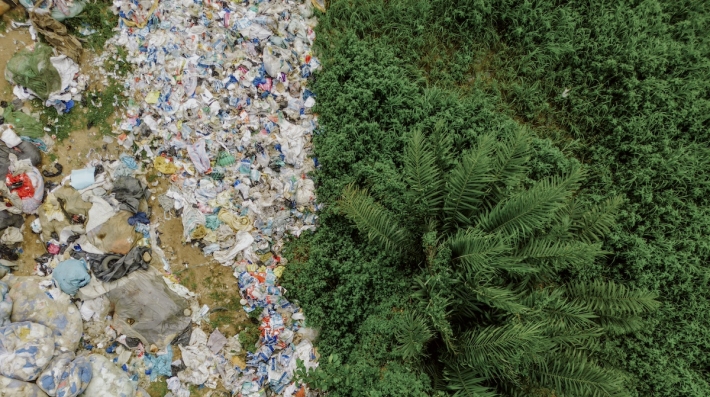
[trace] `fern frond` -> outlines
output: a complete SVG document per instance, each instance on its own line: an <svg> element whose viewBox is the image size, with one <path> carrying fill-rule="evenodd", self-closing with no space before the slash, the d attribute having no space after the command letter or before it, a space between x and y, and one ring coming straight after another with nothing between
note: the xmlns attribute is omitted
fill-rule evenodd
<svg viewBox="0 0 710 397"><path fill-rule="evenodd" d="M554 212L561 208L565 200L577 186L582 176L581 170L576 169L564 178L554 177L539 182L533 187L499 203L487 214L481 217L479 225L482 230L491 233L503 233L504 235L517 236L518 241L530 235L536 230L547 224Z"/></svg>
<svg viewBox="0 0 710 397"><path fill-rule="evenodd" d="M475 298L479 301L491 306L512 314L521 314L529 311L530 308L521 303L519 297L509 288L503 288L484 286L476 286L465 291L460 291L462 295L467 293L469 296L473 295L472 292L475 292Z"/></svg>
<svg viewBox="0 0 710 397"><path fill-rule="evenodd" d="M538 323L517 324L498 326L491 326L483 328L478 328L464 333L461 339L462 347L462 352L458 357L458 362L469 367L474 368L486 378L490 378L503 375L504 369L518 357L532 355L546 343L542 336L542 324Z"/></svg>
<svg viewBox="0 0 710 397"><path fill-rule="evenodd" d="M543 361L538 365L532 366L530 370L531 376L535 383L541 386L554 389L559 397L575 397L579 396L592 397L625 397L630 395L623 387L625 379L621 373L614 370L603 368L592 362L582 355L574 357L565 357L561 355L549 356L548 361Z"/></svg>
<svg viewBox="0 0 710 397"><path fill-rule="evenodd" d="M493 205L504 197L505 190L517 185L525 176L527 169L525 165L529 159L530 152L529 141L529 134L521 128L507 139L501 142L493 155L492 169L493 181L492 185L486 195L486 202Z"/></svg>
<svg viewBox="0 0 710 397"><path fill-rule="evenodd" d="M451 249L453 263L465 266L472 271L482 271L489 268L489 264L494 257L504 255L510 252L511 249L509 245L500 235L488 235L476 229L468 228L470 229L461 230L446 241Z"/></svg>
<svg viewBox="0 0 710 397"><path fill-rule="evenodd" d="M570 267L580 268L586 265L593 263L596 258L606 253L601 248L601 244L592 244L570 241L571 242L556 241L545 239L531 239L526 245L517 251L514 255L524 261L556 271Z"/></svg>
<svg viewBox="0 0 710 397"><path fill-rule="evenodd" d="M656 300L657 294L650 292L640 290L634 291L622 285L611 282L604 282L596 279L596 281L584 283L583 282L573 283L564 287L566 296L575 301L585 305L592 311L601 316L609 316L634 315L657 309L661 304Z"/></svg>
<svg viewBox="0 0 710 397"><path fill-rule="evenodd" d="M608 234L615 221L614 215L623 202L622 196L616 196L607 200L603 204L592 207L586 211L578 218L573 220L571 227L571 231L577 235L580 240L587 242L593 242L600 241L603 235Z"/></svg>
<svg viewBox="0 0 710 397"><path fill-rule="evenodd" d="M359 189L351 184L346 187L341 198L338 203L340 209L357 227L361 232L366 233L369 240L378 244L391 253L399 253L411 246L411 238L405 229L399 226L395 220L393 215L382 206L374 201L367 191Z"/></svg>
<svg viewBox="0 0 710 397"><path fill-rule="evenodd" d="M437 166L434 152L421 131L415 130L410 138L405 151L403 172L405 180L416 194L416 199L424 203L425 207L435 211L440 205L443 199L441 190L442 182L441 172Z"/></svg>
<svg viewBox="0 0 710 397"><path fill-rule="evenodd" d="M569 301L563 296L564 290L556 288L552 289L548 288L543 290L534 292L525 299L521 301L535 310L535 318L549 325L549 329L557 331L561 331L575 329L586 329L596 326L594 320L599 317L592 312L586 306L573 301Z"/></svg>
<svg viewBox="0 0 710 397"><path fill-rule="evenodd" d="M599 339L598 338L603 335L604 329L598 326L592 326L588 328L573 329L563 331L549 337L551 342L558 346L550 350L557 351L561 349L580 349L589 350L596 345Z"/></svg>
<svg viewBox="0 0 710 397"><path fill-rule="evenodd" d="M608 333L616 335L621 335L637 331L643 328L645 324L641 317L632 315L632 316L625 315L623 316L600 316L598 321L601 327Z"/></svg>
<svg viewBox="0 0 710 397"><path fill-rule="evenodd" d="M427 343L434 335L426 321L422 316L411 311L408 311L401 320L395 334L400 345L393 350L398 353L405 359L415 359L423 355L423 351Z"/></svg>
<svg viewBox="0 0 710 397"><path fill-rule="evenodd" d="M454 392L453 396L458 397L495 397L499 395L481 383L486 379L480 378L477 373L473 369L453 364L447 366L444 372L444 378L447 382L447 389Z"/></svg>
<svg viewBox="0 0 710 397"><path fill-rule="evenodd" d="M470 223L469 218L470 214L478 209L481 204L481 198L485 192L486 185L493 180L489 173L491 164L490 153L495 145L495 140L490 134L479 137L477 148L465 153L457 165L450 171L446 185L446 197L444 201L444 212L446 224L449 228L453 228L457 223L465 225Z"/></svg>
<svg viewBox="0 0 710 397"><path fill-rule="evenodd" d="M447 289L442 288L437 276L432 276L420 275L414 277L414 289L412 296L419 304L420 312L429 318L431 326L439 335L450 352L455 352L456 348L454 331L449 320L451 313L450 307L453 300L452 296Z"/></svg>

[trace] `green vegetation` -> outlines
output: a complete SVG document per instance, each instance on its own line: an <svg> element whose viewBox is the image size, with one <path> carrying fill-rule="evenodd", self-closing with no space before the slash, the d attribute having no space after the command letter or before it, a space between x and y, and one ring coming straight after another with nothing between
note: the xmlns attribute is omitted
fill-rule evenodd
<svg viewBox="0 0 710 397"><path fill-rule="evenodd" d="M167 387L167 383L165 378L161 376L155 382L151 382L149 386L146 390L151 397L164 397L169 391Z"/></svg>
<svg viewBox="0 0 710 397"><path fill-rule="evenodd" d="M86 105L79 103L68 113L59 114L54 107L45 107L41 101L37 99L33 100L34 109L41 109L40 118L40 122L52 129L51 134L55 134L60 141L67 138L74 131L90 128L96 126L100 134L107 135L111 133L112 127L113 115L117 107L124 103L125 99L122 93L121 87L115 82L111 82L103 91L88 91L83 94L86 99Z"/></svg>
<svg viewBox="0 0 710 397"><path fill-rule="evenodd" d="M305 309L311 323L321 328L322 368L307 379L335 395L413 396L418 395L474 395L493 390L502 395L595 395L592 389L580 389L551 374L567 372L570 378L595 380L602 395L657 396L709 396L710 294L706 267L710 229L708 167L710 67L710 4L695 1L567 2L544 0L528 2L465 0L355 0L335 1L319 21L317 49L324 67L311 85L317 95L320 130L314 137L316 155L322 166L317 175L319 201L326 203L318 232L291 243L285 285ZM503 143L515 135L532 135L525 179L503 194L501 204L560 175L571 175L579 167L587 173L570 202L577 209L617 204L616 223L594 233L602 242L583 263L561 268L553 266L537 289L518 287L524 276L505 270L461 288L467 268L453 265L445 244L469 227L486 227L480 215L499 204L466 209L482 213L447 231L446 214L426 215L431 207L415 196L444 193L444 187L417 189L406 176L408 145L419 130L431 147L441 180L462 163L485 135ZM620 306L576 305L583 295L594 291L609 297L631 294L647 302L657 292L661 309L625 325L608 316ZM528 330L550 307L567 314L575 307L574 322L605 329L575 340L575 347L586 346L584 355L568 354L563 340L549 333L549 326ZM560 214L556 213L522 234L549 235ZM484 354L469 347L486 340L499 341L502 349ZM348 201L358 210L370 208L370 216L351 223L340 210L357 219ZM587 244L574 230L553 232ZM380 228L393 240L384 244L371 230ZM517 305L496 306L495 298L508 296ZM477 289L497 287L499 294L483 295ZM561 224L569 226L582 219L571 215ZM625 308L635 313L654 304ZM521 237L517 228L506 242ZM437 362L444 361L460 367L446 368ZM448 215L457 223L465 218Z"/></svg>
<svg viewBox="0 0 710 397"><path fill-rule="evenodd" d="M69 32L79 38L85 40L84 46L98 52L102 51L107 40L111 38L114 34L113 30L118 24L118 16L113 13L112 8L112 2L107 0L98 0L96 1L87 1L83 11L75 17L68 19L63 22L67 27ZM97 31L85 37L81 32L85 29L92 29Z"/></svg>
<svg viewBox="0 0 710 397"><path fill-rule="evenodd" d="M257 326L250 324L246 324L243 330L239 334L239 340L242 348L251 353L255 353L257 349L256 344L260 337L260 332Z"/></svg>

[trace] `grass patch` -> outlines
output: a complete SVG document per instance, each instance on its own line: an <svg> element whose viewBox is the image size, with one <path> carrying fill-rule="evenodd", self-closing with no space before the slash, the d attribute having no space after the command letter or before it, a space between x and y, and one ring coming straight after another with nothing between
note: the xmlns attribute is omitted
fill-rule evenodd
<svg viewBox="0 0 710 397"><path fill-rule="evenodd" d="M169 391L167 385L166 379L163 377L159 377L155 382L151 382L149 387L146 390L151 397L164 397Z"/></svg>

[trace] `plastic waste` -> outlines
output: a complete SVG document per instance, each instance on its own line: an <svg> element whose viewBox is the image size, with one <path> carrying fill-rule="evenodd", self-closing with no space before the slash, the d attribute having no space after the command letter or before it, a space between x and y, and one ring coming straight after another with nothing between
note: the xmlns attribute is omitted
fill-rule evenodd
<svg viewBox="0 0 710 397"><path fill-rule="evenodd" d="M35 95L44 100L48 99L50 94L61 89L61 79L58 72L51 62L52 48L41 43L37 43L33 51L26 49L17 52L8 62L5 71L5 78L10 82L30 89ZM25 123L26 119L22 121L4 114L7 123L13 124L21 135L25 135L15 123ZM44 135L39 133L28 135L36 138ZM38 131L33 128L30 130L40 132L41 126Z"/></svg>
<svg viewBox="0 0 710 397"><path fill-rule="evenodd" d="M115 180L113 190L116 199L121 202L121 209L122 209L135 213L139 212L140 200L146 197L146 189L141 184L139 180L133 177L120 177Z"/></svg>
<svg viewBox="0 0 710 397"><path fill-rule="evenodd" d="M10 318L12 310L12 301L8 293L9 291L9 286L4 282L0 280L0 328L10 324Z"/></svg>
<svg viewBox="0 0 710 397"><path fill-rule="evenodd" d="M13 302L13 309L11 317L12 322L31 321L48 327L52 330L53 341L56 345L57 351L76 351L82 334L83 328L82 320L79 311L71 301L70 296L63 293L56 287L50 285L46 287L41 286L42 278L31 276L27 277L13 277L6 280L10 288L9 295Z"/></svg>
<svg viewBox="0 0 710 397"><path fill-rule="evenodd" d="M134 271L121 279L122 283L105 294L115 309L112 325L117 331L131 337L140 339L147 346L154 344L159 348L163 348L167 345L190 324L190 317L185 315L185 311L189 306L187 301L168 288L160 275L153 269Z"/></svg>
<svg viewBox="0 0 710 397"><path fill-rule="evenodd" d="M180 346L181 354L181 359L187 368L178 373L178 377L181 381L194 384L203 384L211 388L216 387L217 381L219 374L215 357L207 346L207 335L199 328L194 329L191 337L189 346Z"/></svg>
<svg viewBox="0 0 710 397"><path fill-rule="evenodd" d="M0 375L0 388L3 392L2 396L13 397L47 397L47 394L42 391L35 383L31 383L10 378Z"/></svg>
<svg viewBox="0 0 710 397"><path fill-rule="evenodd" d="M15 228L19 228L24 224L24 220L21 215L17 214L13 214L6 211L0 211L0 230L6 229L11 227Z"/></svg>
<svg viewBox="0 0 710 397"><path fill-rule="evenodd" d="M15 270L17 269L18 265L12 262L6 260L0 259L0 279L4 278L6 275L11 273Z"/></svg>
<svg viewBox="0 0 710 397"><path fill-rule="evenodd" d="M72 170L71 175L71 185L74 189L81 190L90 186L95 183L95 167L83 168L85 169Z"/></svg>
<svg viewBox="0 0 710 397"><path fill-rule="evenodd" d="M75 0L67 2L59 2L55 3L51 2L46 3L44 2L38 5L31 0L17 0L27 9L38 8L45 10L51 9L51 17L59 21L62 21L66 19L75 17L83 11L86 3L81 0Z"/></svg>
<svg viewBox="0 0 710 397"><path fill-rule="evenodd" d="M88 266L84 260L69 259L59 263L52 273L52 277L57 283L63 292L70 295L75 295L79 288L83 287L89 283L91 278L88 272Z"/></svg>
<svg viewBox="0 0 710 397"><path fill-rule="evenodd" d="M169 161L166 157L158 156L154 160L153 165L156 170L164 174L168 174L168 175L176 173L178 169L174 162Z"/></svg>
<svg viewBox="0 0 710 397"><path fill-rule="evenodd" d="M70 215L80 215L85 217L88 215L88 211L92 208L92 203L85 201L77 190L64 186L56 190L53 194L59 200L62 205L62 208Z"/></svg>
<svg viewBox="0 0 710 397"><path fill-rule="evenodd" d="M37 384L49 397L75 397L81 394L87 387L92 378L92 365L86 357L81 357L75 358L74 352L67 352L54 357L47 367L39 376L37 380Z"/></svg>
<svg viewBox="0 0 710 397"><path fill-rule="evenodd" d="M121 368L114 364L106 357L96 354L90 354L87 358L91 365L92 373L92 377L90 382L82 395L82 396L89 397L99 396L104 397L135 397L137 388L126 373Z"/></svg>
<svg viewBox="0 0 710 397"><path fill-rule="evenodd" d="M207 347L215 354L219 353L222 349L228 342L227 338L216 328L210 335L207 343Z"/></svg>
<svg viewBox="0 0 710 397"><path fill-rule="evenodd" d="M22 242L24 238L20 229L16 227L9 227L3 231L0 237L0 243L7 245L11 245Z"/></svg>
<svg viewBox="0 0 710 397"><path fill-rule="evenodd" d="M100 251L104 253L114 253L124 255L128 253L135 242L139 239L139 235L135 232L134 227L129 224L128 220L133 214L126 211L120 211L98 227L87 231L87 237L89 242Z"/></svg>
<svg viewBox="0 0 710 397"><path fill-rule="evenodd" d="M171 346L168 346L165 353L155 355L147 354L143 357L146 363L146 368L151 371L150 374L150 378L151 382L156 380L158 376L163 376L170 377L172 373L171 365L173 360L173 351Z"/></svg>
<svg viewBox="0 0 710 397"><path fill-rule="evenodd" d="M91 268L94 275L100 280L106 282L113 281L121 278L132 272L140 269L144 270L148 269L149 264L152 258L152 251L150 247L140 246L135 246L125 256L115 255L107 255L99 260L91 261Z"/></svg>
<svg viewBox="0 0 710 397"><path fill-rule="evenodd" d="M25 321L23 322L15 322L0 329L0 375L10 378L25 381L34 381L51 360L54 352L54 340L51 329L41 324Z"/></svg>
<svg viewBox="0 0 710 397"><path fill-rule="evenodd" d="M7 145L0 144L0 171L1 175L6 175L10 166L10 152L20 160L29 160L32 166L36 166L41 163L41 154L38 148L30 142L23 141L19 144L11 149L7 147Z"/></svg>
<svg viewBox="0 0 710 397"><path fill-rule="evenodd" d="M30 19L35 30L42 35L47 42L57 49L58 52L67 56L77 62L79 61L83 50L81 43L77 38L70 34L65 26L51 15L41 10L31 9L29 12ZM55 4L61 4L58 0ZM61 18L61 14L57 15ZM78 9L79 13L82 10Z"/></svg>

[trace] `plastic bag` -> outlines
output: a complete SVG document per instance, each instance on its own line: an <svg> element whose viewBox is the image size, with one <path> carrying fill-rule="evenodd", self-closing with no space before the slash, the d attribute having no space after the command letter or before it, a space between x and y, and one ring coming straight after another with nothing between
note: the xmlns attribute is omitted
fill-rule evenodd
<svg viewBox="0 0 710 397"><path fill-rule="evenodd" d="M13 277L6 281L11 287L9 294L13 302L13 309L11 318L12 322L30 321L45 325L52 330L55 343L58 351L75 351L78 347L83 330L82 320L78 308L70 301L70 296L63 293L56 287L45 289L39 285L44 279L32 276L30 277Z"/></svg>
<svg viewBox="0 0 710 397"><path fill-rule="evenodd" d="M5 72L5 78L10 82L28 88L43 100L47 100L50 94L61 89L61 79L58 72L51 62L52 48L41 43L36 43L34 51L23 49L17 53L8 61ZM5 115L6 121L14 125L12 118ZM40 137L44 134L26 135L36 138ZM16 127L20 135L25 135Z"/></svg>
<svg viewBox="0 0 710 397"><path fill-rule="evenodd" d="M91 278L88 272L88 267L85 261L74 259L69 259L59 263L53 272L52 277L57 283L63 292L70 295L75 295L78 289L88 284Z"/></svg>
<svg viewBox="0 0 710 397"><path fill-rule="evenodd" d="M39 138L45 135L41 124L33 117L21 111L14 111L11 104L2 113L6 123L10 124L18 135L34 138ZM10 63L8 63L8 68L10 67ZM7 69L6 70L6 77L7 75ZM2 150L6 151L7 149Z"/></svg>
<svg viewBox="0 0 710 397"><path fill-rule="evenodd" d="M86 357L75 358L74 352L67 352L56 356L49 364L46 369L42 372L37 380L37 385L51 397L57 396L66 397L75 397L82 393L87 387L92 378L92 365Z"/></svg>
<svg viewBox="0 0 710 397"><path fill-rule="evenodd" d="M105 357L97 354L92 354L87 357L91 365L92 373L92 379L82 396L91 397L101 396L102 397L134 397L136 393L136 387L127 374Z"/></svg>
<svg viewBox="0 0 710 397"><path fill-rule="evenodd" d="M123 255L127 254L137 239L137 235L133 226L128 223L128 219L133 215L129 212L125 211L121 211L102 225L87 232L87 236L90 243L100 250L105 253L115 253Z"/></svg>
<svg viewBox="0 0 710 397"><path fill-rule="evenodd" d="M86 2L82 0L74 0L70 4L66 4L61 7L58 5L51 9L51 16L58 21L63 21L63 20L75 17L82 12L86 4ZM19 3L23 5L25 8L29 9L35 7L35 2L31 0L19 0ZM46 9L45 2L42 2L37 6L41 9Z"/></svg>
<svg viewBox="0 0 710 397"><path fill-rule="evenodd" d="M0 328L10 324L10 318L12 310L12 301L8 294L9 290L9 286L4 282L0 280Z"/></svg>
<svg viewBox="0 0 710 397"><path fill-rule="evenodd" d="M120 177L115 180L113 190L116 199L121 202L121 209L129 211L133 213L139 212L140 203L142 199L146 197L146 190L141 184L139 180L133 177Z"/></svg>
<svg viewBox="0 0 710 397"><path fill-rule="evenodd" d="M185 316L185 309L189 308L188 302L170 289L159 274L152 268L146 271L138 270L119 280L118 286L110 290L106 296L115 308L112 325L117 331L131 337L138 338L146 345L155 344L161 349L166 346L189 325L191 320L189 316Z"/></svg>
<svg viewBox="0 0 710 397"><path fill-rule="evenodd" d="M36 384L22 381L2 376L0 376L0 392L3 392L0 396L5 397L48 397Z"/></svg>
<svg viewBox="0 0 710 397"><path fill-rule="evenodd" d="M52 358L55 347L51 329L43 325L31 322L16 322L0 329L0 375L23 381L32 381L36 379Z"/></svg>

